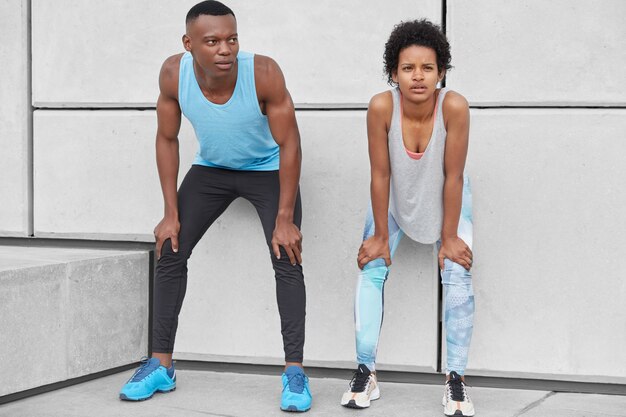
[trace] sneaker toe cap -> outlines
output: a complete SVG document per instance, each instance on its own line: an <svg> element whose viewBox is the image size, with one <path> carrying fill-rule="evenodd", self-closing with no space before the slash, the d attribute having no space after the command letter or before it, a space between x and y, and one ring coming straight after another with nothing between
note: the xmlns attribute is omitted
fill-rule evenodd
<svg viewBox="0 0 626 417"><path fill-rule="evenodd" d="M290 410L294 408L294 407L298 409L293 411L303 411L308 410L311 406L312 401L312 397L305 392L299 394L288 392L283 392L281 400L281 409L286 410Z"/></svg>

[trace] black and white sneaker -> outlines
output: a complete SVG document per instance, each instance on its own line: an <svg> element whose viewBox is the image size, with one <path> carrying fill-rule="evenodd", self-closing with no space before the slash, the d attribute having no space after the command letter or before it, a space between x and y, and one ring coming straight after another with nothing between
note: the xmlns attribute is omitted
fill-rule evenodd
<svg viewBox="0 0 626 417"><path fill-rule="evenodd" d="M370 407L370 401L376 400L380 398L380 391L377 382L376 375L369 370L366 365L360 364L355 372L353 377L349 384L349 388L343 395L341 401L341 405L346 407L360 409Z"/></svg>
<svg viewBox="0 0 626 417"><path fill-rule="evenodd" d="M445 385L445 390L442 403L444 407L444 413L447 416L462 417L469 417L474 416L475 413L474 406L469 396L464 382L458 374L454 370L450 374L450 378Z"/></svg>

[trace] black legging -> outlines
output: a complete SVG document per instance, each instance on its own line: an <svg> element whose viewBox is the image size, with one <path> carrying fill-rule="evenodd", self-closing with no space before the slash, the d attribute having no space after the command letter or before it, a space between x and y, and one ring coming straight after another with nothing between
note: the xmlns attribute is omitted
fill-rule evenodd
<svg viewBox="0 0 626 417"><path fill-rule="evenodd" d="M256 209L262 224L276 278L276 292L281 322L285 360L291 362L302 362L305 330L305 304L306 300L304 280L301 265L292 265L283 247L278 260L272 252L271 241L278 209L280 188L278 171L237 171L193 165L185 177L178 192L178 203L180 227L178 253L173 253L169 238L163 245L160 258L157 264L154 288L154 300L153 353L172 353L173 349L179 314L185 294L187 278L187 261L197 243L211 225L237 197L243 197L252 203ZM301 227L301 206L300 195L298 191L294 213L294 225Z"/></svg>

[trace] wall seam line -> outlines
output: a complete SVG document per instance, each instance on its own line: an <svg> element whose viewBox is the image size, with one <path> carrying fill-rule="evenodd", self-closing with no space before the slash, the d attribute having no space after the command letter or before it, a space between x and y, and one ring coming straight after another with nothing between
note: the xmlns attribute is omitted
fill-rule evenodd
<svg viewBox="0 0 626 417"><path fill-rule="evenodd" d="M443 354L444 344L443 338L444 336L444 311L443 313L444 301L443 286L441 280L441 270L437 261L437 275L436 279L437 285L437 346L437 372L441 373L448 366L444 362ZM441 11L441 27L443 32L447 37L447 0L442 0L441 3L442 6ZM444 75L441 85L444 89L446 85L446 78ZM434 247L435 253L434 253L436 261L438 255L437 246Z"/></svg>
<svg viewBox="0 0 626 417"><path fill-rule="evenodd" d="M536 109L557 109L567 110L571 109L592 110L596 109L603 110L622 110L626 109L626 105L621 106L604 106L600 105L594 106L582 106L546 105L548 106L536 105L527 105L523 106L509 105L470 105L470 109L511 109L515 110ZM124 111L130 110L133 111L154 111L157 107L31 107L32 111L40 110L49 111ZM367 104L351 107L299 107L296 103L295 110L304 112L311 111L321 111L325 112L358 111L367 110Z"/></svg>
<svg viewBox="0 0 626 417"><path fill-rule="evenodd" d="M32 53L32 0L26 0L27 25L26 29L27 57L27 79L26 94L28 102L27 107L27 180L28 185L27 196L28 215L27 224L27 232L28 236L34 236L34 131L34 115L33 98Z"/></svg>

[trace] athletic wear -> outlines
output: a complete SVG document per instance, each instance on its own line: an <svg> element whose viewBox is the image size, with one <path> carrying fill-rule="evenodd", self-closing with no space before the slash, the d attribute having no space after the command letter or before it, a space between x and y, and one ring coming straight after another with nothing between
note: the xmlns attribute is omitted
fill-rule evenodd
<svg viewBox="0 0 626 417"><path fill-rule="evenodd" d="M255 86L254 71L254 54L240 51L237 57L237 82L231 98L225 104L215 104L208 100L201 91L194 72L193 58L189 51L184 54L180 62L178 98L182 112L191 121L200 145L194 164L228 169L254 171L270 171L279 169L279 148L271 133L267 117L261 112Z"/></svg>
<svg viewBox="0 0 626 417"><path fill-rule="evenodd" d="M383 294L384 284L390 271L381 257L368 262L359 273L355 298L355 320L357 363L366 365L369 370L375 371L375 362L380 332L382 324L384 299ZM390 212L388 218L388 226L390 253L392 259L403 234ZM368 210L363 236L364 241L373 236L375 228L371 205Z"/></svg>
<svg viewBox="0 0 626 417"><path fill-rule="evenodd" d="M281 397L281 403L280 408L284 411L303 412L307 411L311 408L312 398L308 383L308 378L301 367L295 366L289 366L282 375L282 381L283 389Z"/></svg>
<svg viewBox="0 0 626 417"><path fill-rule="evenodd" d="M268 119L261 111L255 85L254 54L240 51L236 57L237 79L232 95L225 104L215 104L204 96L195 74L193 56L187 51L180 59L178 99L182 113L188 118L193 126L199 145L194 164L185 177L178 191L178 213L180 225L177 253L173 251L170 238L163 243L154 278L154 293L152 351L160 353L173 353L179 315L187 286L187 262L194 248L207 230L236 198L244 197L255 207L261 221L276 279L276 290L286 362L302 362L305 331L305 288L301 265L292 265L284 248L280 246L280 259L274 255L271 242L279 207L280 192L279 165L279 148L270 131ZM301 370L297 373L287 370L287 388L283 391L282 405L286 410L305 411L312 405L306 377ZM301 223L301 204L299 190L295 202L293 223L299 228Z"/></svg>
<svg viewBox="0 0 626 417"><path fill-rule="evenodd" d="M442 109L442 105L447 89L439 90L436 107L432 135L422 157L418 159L411 158L407 153L402 136L401 98L399 88L391 90L393 101L393 112L388 137L389 156L391 171L389 206L390 211L400 227L410 238L421 243L434 243L440 238L443 220L444 155L446 135Z"/></svg>
<svg viewBox="0 0 626 417"><path fill-rule="evenodd" d="M173 391L176 387L176 378L174 364L168 369L161 365L159 359L155 358L144 358L141 365L122 388L119 395L120 399L125 400L137 401L144 400L151 398L155 392L168 392Z"/></svg>
<svg viewBox="0 0 626 417"><path fill-rule="evenodd" d="M460 265L445 258L444 268L441 272L441 279L444 289L445 326L447 347L447 371L455 371L460 375L464 375L473 328L474 298L471 273ZM383 315L383 302L384 284L389 273L383 259L375 259L367 264L359 274L355 300L355 315L357 362L364 364L371 370L375 369L376 354ZM457 234L471 249L472 246L472 205L469 179L465 177L464 182L461 212ZM388 226L390 250L392 258L404 231L398 225L394 216L388 213ZM371 206L367 215L363 241L374 235L374 221Z"/></svg>
<svg viewBox="0 0 626 417"><path fill-rule="evenodd" d="M444 291L444 317L447 359L447 372L455 372L463 376L467 365L468 356L473 329L474 312L475 308L472 280L472 272L467 270L462 266L444 258L444 268L441 272L441 280ZM463 240L471 249L473 245L472 198L468 176L464 178L461 213L457 231L457 236ZM441 242L437 242L438 249Z"/></svg>
<svg viewBox="0 0 626 417"><path fill-rule="evenodd" d="M370 401L376 400L380 398L380 392L376 377L365 365L359 363L359 365L353 376L348 389L343 395L341 401L341 405L351 408L366 408L370 406Z"/></svg>
<svg viewBox="0 0 626 417"><path fill-rule="evenodd" d="M465 384L457 373L453 371L450 373L449 378L445 385L445 390L442 402L444 409L444 414L447 416L474 416L475 412L473 404L467 392Z"/></svg>
<svg viewBox="0 0 626 417"><path fill-rule="evenodd" d="M422 158L424 154L422 151L422 153L418 153L410 151L407 149L405 149L408 156L413 159L416 160L418 160Z"/></svg>
<svg viewBox="0 0 626 417"><path fill-rule="evenodd" d="M280 187L278 171L237 171L193 165L185 177L178 192L178 204L180 225L178 253L172 252L170 239L164 242L156 270L154 286L153 341L153 352L172 353L179 314L185 294L187 279L187 261L197 243L211 225L237 197L241 197L251 202L256 209L261 221L275 274L277 296L286 362L302 362L305 331L305 287L301 264L292 265L284 249L280 246L281 258L277 259L272 250L271 241L278 209ZM298 192L294 213L294 225L301 227L301 204Z"/></svg>

